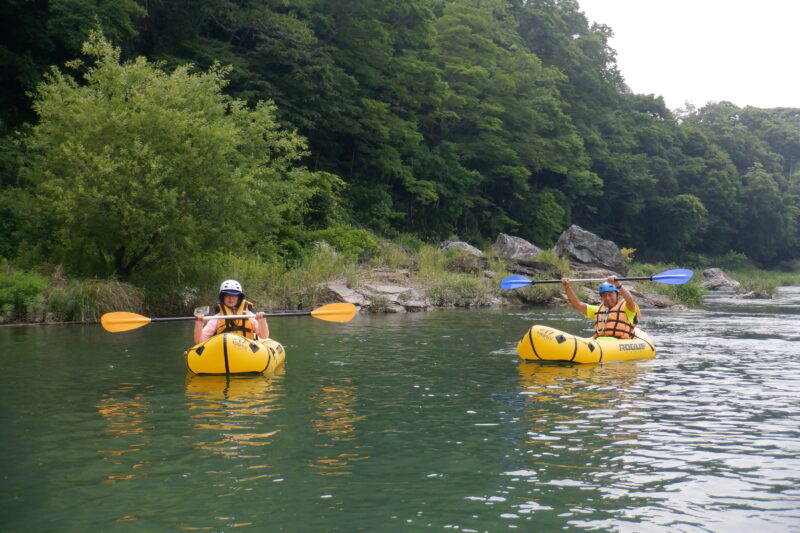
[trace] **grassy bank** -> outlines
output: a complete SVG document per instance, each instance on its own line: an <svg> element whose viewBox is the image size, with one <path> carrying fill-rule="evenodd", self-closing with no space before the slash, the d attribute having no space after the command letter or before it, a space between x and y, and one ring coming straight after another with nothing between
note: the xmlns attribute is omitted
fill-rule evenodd
<svg viewBox="0 0 800 533"><path fill-rule="evenodd" d="M217 254L207 260L200 279L192 282L167 279L155 286L141 287L115 280L76 280L65 278L57 267L50 275L29 271L15 270L6 264L0 274L0 309L2 322L95 322L103 313L122 310L155 316L183 315L202 305L208 305L216 300L218 286L222 279L233 278L242 282L248 297L261 309L310 309L330 301L331 296L324 284L336 280L353 287L368 281L380 281L382 276L401 276L403 282L423 288L431 305L442 307L484 306L499 301L531 305L544 304L561 294L560 284L541 284L506 292L499 288L499 281L508 274L504 262L487 250L484 258L475 257L461 250L440 250L434 246L410 239L393 242L372 242L365 245L362 239L356 248L340 243L319 245L294 261L286 261L276 257L240 257L230 254ZM767 272L751 268L732 268L726 271L742 283L742 291L757 290L773 293L778 285L800 285L800 273ZM699 284L699 270L694 279L684 285L674 286L648 282L636 282L641 291L662 293L687 306L698 306L706 292ZM544 277L551 279L572 275L567 261L546 251L530 259L552 266ZM632 263L629 276L647 276L676 267L675 265ZM587 284L577 292L594 291L596 284Z"/></svg>

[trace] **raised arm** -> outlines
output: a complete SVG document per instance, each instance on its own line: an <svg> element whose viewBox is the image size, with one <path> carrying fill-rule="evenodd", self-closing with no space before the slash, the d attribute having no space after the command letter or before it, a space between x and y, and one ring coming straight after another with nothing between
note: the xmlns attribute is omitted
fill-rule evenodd
<svg viewBox="0 0 800 533"><path fill-rule="evenodd" d="M626 304L626 308L631 311L636 311L636 304L635 300L633 296L628 289L619 282L616 276L612 276L608 278L609 282L613 284L620 289L620 296L625 299Z"/></svg>
<svg viewBox="0 0 800 533"><path fill-rule="evenodd" d="M586 304L578 299L571 286L569 278L562 278L561 281L563 287L566 293L569 302L571 306L580 312L585 315L586 313Z"/></svg>

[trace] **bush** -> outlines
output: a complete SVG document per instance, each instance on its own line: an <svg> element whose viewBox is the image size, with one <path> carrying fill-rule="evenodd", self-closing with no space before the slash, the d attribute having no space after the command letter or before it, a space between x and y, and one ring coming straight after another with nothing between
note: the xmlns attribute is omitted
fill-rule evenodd
<svg viewBox="0 0 800 533"><path fill-rule="evenodd" d="M413 252L402 247L396 244L388 243L381 243L378 252L372 259L372 263L376 266L396 269L405 268L410 268L414 263L412 256Z"/></svg>
<svg viewBox="0 0 800 533"><path fill-rule="evenodd" d="M45 320L64 321L97 322L104 313L118 311L125 311L139 313L144 312L144 295L142 291L132 285L114 280L103 280L94 279L90 280L70 281L63 287L54 290L48 301Z"/></svg>
<svg viewBox="0 0 800 533"><path fill-rule="evenodd" d="M668 296L678 303L691 307L696 307L700 305L708 290L701 286L696 272L692 279L683 285L671 285L660 283L646 282L636 282L642 284L642 290L649 292L654 292ZM632 265L628 275L631 277L648 276L652 276L664 271L677 268L682 268L675 265L662 263L656 264L637 263Z"/></svg>
<svg viewBox="0 0 800 533"><path fill-rule="evenodd" d="M343 255L362 260L371 257L377 252L378 248L377 242L371 233L365 230L353 228L349 226L341 225L336 225L325 229L311 232L307 235L307 239L311 242L325 242L332 246L337 252Z"/></svg>
<svg viewBox="0 0 800 533"><path fill-rule="evenodd" d="M660 288L656 290L662 294L669 296L677 302L690 307L696 307L701 304L706 294L707 290L696 281L692 280L682 285L669 285L657 284Z"/></svg>
<svg viewBox="0 0 800 533"><path fill-rule="evenodd" d="M623 248L619 249L624 261L627 263L631 263L633 262L636 250L635 248Z"/></svg>
<svg viewBox="0 0 800 533"><path fill-rule="evenodd" d="M439 306L450 306L461 307L484 306L490 305L493 301L494 291L484 279L466 275L450 274L431 280L427 293L427 298L432 305Z"/></svg>
<svg viewBox="0 0 800 533"><path fill-rule="evenodd" d="M43 294L48 285L48 278L35 273L22 271L12 271L0 275L0 309L3 321L20 320L34 320L41 311L43 304Z"/></svg>

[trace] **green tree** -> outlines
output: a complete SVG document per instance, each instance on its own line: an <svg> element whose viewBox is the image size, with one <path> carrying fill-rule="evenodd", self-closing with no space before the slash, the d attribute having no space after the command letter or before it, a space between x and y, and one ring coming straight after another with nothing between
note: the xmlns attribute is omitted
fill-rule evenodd
<svg viewBox="0 0 800 533"><path fill-rule="evenodd" d="M660 252L673 259L691 247L692 241L705 230L707 223L707 211L699 199L689 194L682 194L672 197L658 197L650 201L647 210L647 227L652 236L654 243Z"/></svg>
<svg viewBox="0 0 800 533"><path fill-rule="evenodd" d="M55 0L34 2L29 0L6 0L0 3L0 64L3 74L3 87L0 91L0 132L32 118L28 94L33 91L50 65L60 64L79 53L81 44L92 27L98 23L103 26L109 39L117 44L135 35L135 22L145 15L145 9L135 0L117 0L112 2L99 0Z"/></svg>
<svg viewBox="0 0 800 533"><path fill-rule="evenodd" d="M132 277L146 270L179 273L181 266L201 258L205 251L220 250L243 253L266 253L277 249L280 234L300 225L314 197L336 194L338 179L330 175L310 172L297 163L307 153L302 137L278 127L273 103L263 102L251 109L244 102L222 95L227 69L217 67L195 74L188 65L168 73L141 57L121 64L119 51L95 30L82 50L95 61L86 69L84 86L55 67L37 91L34 108L40 120L24 138L26 157L21 173L41 222L28 243L38 242L38 251L51 261L62 262L70 272L81 275Z"/></svg>
<svg viewBox="0 0 800 533"><path fill-rule="evenodd" d="M740 244L734 250L743 252L756 261L767 266L773 266L778 260L790 257L790 251L786 249L793 241L792 231L795 223L790 216L791 211L784 205L785 199L774 177L767 172L761 165L756 164L743 176L742 203L747 206L740 222Z"/></svg>

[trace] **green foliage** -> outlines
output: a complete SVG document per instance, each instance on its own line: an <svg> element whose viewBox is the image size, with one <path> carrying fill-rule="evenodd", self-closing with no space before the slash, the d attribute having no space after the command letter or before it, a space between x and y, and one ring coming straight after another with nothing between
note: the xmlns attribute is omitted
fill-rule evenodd
<svg viewBox="0 0 800 533"><path fill-rule="evenodd" d="M231 278L240 281L247 296L260 309L309 309L323 303L328 303L329 293L324 286L325 282L340 279L354 284L356 278L357 266L354 259L322 249L318 249L304 255L300 260L290 263L276 257L240 256L228 253L221 253L209 258L209 271L214 273L216 279L197 289L191 291L194 296L186 305L186 309L213 303L217 300L219 284L222 280Z"/></svg>
<svg viewBox="0 0 800 533"><path fill-rule="evenodd" d="M37 91L34 107L40 121L23 140L27 155L21 174L33 191L31 207L39 217L39 226L32 231L31 238L51 234L52 239L39 240L42 257L63 263L69 272L79 275L117 275L127 278L146 269L179 269L198 250L237 249L243 252L266 253L278 247L278 234L301 222L311 200L321 191L320 183L334 184L338 177L307 172L297 161L306 154L303 138L279 128L272 103L261 102L252 110L241 101L222 95L227 69L214 66L206 73L194 73L185 65L168 74L142 58L120 64L120 52L95 31L84 46L84 52L95 59L85 73L85 87L55 68Z"/></svg>
<svg viewBox="0 0 800 533"><path fill-rule="evenodd" d="M736 252L731 250L716 261L718 267L725 269L740 269L749 265L749 259L743 252Z"/></svg>
<svg viewBox="0 0 800 533"><path fill-rule="evenodd" d="M702 302L707 292L707 290L701 286L697 280L692 280L682 285L659 285L658 292L669 296L678 303L682 304L688 307L698 307Z"/></svg>
<svg viewBox="0 0 800 533"><path fill-rule="evenodd" d="M137 313L144 313L144 293L139 289L127 283L123 283L115 280L105 280L92 279L88 280L70 280L62 287L56 289L51 293L47 303L47 320L64 321L97 322L103 314L116 311L125 311Z"/></svg>
<svg viewBox="0 0 800 533"><path fill-rule="evenodd" d="M636 249L632 248L621 248L620 251L624 261L627 263L632 263L635 255Z"/></svg>
<svg viewBox="0 0 800 533"><path fill-rule="evenodd" d="M378 245L371 233L365 230L359 229L344 225L336 225L328 228L311 232L307 234L307 239L312 242L318 241L327 243L333 247L337 252L352 258L363 259L368 258L376 253L378 249Z"/></svg>
<svg viewBox="0 0 800 533"><path fill-rule="evenodd" d="M708 213L702 203L697 197L687 194L683 194L667 198L661 197L653 199L649 204L647 218L648 229L658 245L658 249L674 255L687 248L698 235L702 234L706 227Z"/></svg>
<svg viewBox="0 0 800 533"><path fill-rule="evenodd" d="M417 251L417 274L421 279L428 280L441 276L447 269L447 257L439 250L435 247L430 245L424 245Z"/></svg>
<svg viewBox="0 0 800 533"><path fill-rule="evenodd" d="M98 24L105 28L106 35L116 44L131 38L136 34L136 21L145 15L145 8L135 0L116 0L112 2L97 0L52 0L45 2L34 2L27 0L6 0L0 3L0 20L2 24L0 35L0 57L2 57L4 86L0 93L0 134L10 127L15 127L32 118L29 95L42 80L42 76L52 64L61 64L79 53L82 43L91 28Z"/></svg>
<svg viewBox="0 0 800 533"><path fill-rule="evenodd" d="M748 207L741 223L740 236L750 257L762 264L775 264L782 256L786 243L791 241L794 223L791 219L790 211L780 208L786 200L776 177L768 173L758 162L743 175L744 184L742 189L743 201Z"/></svg>
<svg viewBox="0 0 800 533"><path fill-rule="evenodd" d="M792 271L767 271L755 268L751 265L737 267L732 266L725 272L742 284L738 292L746 292L753 291L773 295L777 292L777 288L781 286L800 286L800 270L795 269Z"/></svg>
<svg viewBox="0 0 800 533"><path fill-rule="evenodd" d="M557 255L551 250L543 250L538 253L533 255L530 259L537 262L547 263L554 266L553 270L562 276L570 276L570 265L568 257L562 257Z"/></svg>
<svg viewBox="0 0 800 533"><path fill-rule="evenodd" d="M677 303L682 304L688 307L697 307L702 303L707 291L700 283L696 272L691 280L681 285L670 285L661 283L649 282L640 282L647 285L643 289L649 292L653 292L665 295L671 298ZM666 270L682 267L677 265L660 263L659 264L637 263L633 263L628 273L629 277L650 276Z"/></svg>
<svg viewBox="0 0 800 533"><path fill-rule="evenodd" d="M372 262L375 266L396 269L408 269L414 264L414 260L412 256L412 251L401 246L391 243L380 243L378 253L373 257Z"/></svg>
<svg viewBox="0 0 800 533"><path fill-rule="evenodd" d="M36 273L17 270L0 273L0 317L1 321L16 320L25 320L30 321L35 320L42 308L43 302L43 293L48 284L47 278Z"/></svg>
<svg viewBox="0 0 800 533"><path fill-rule="evenodd" d="M495 299L495 290L487 280L462 274L448 274L438 276L429 283L426 297L431 304L436 306L469 307L474 307L491 305Z"/></svg>
<svg viewBox="0 0 800 533"><path fill-rule="evenodd" d="M492 241L500 230L548 247L572 222L637 253L637 259L653 261L697 254L720 256L731 250L768 267L800 259L800 121L797 109L740 108L724 101L673 115L659 96L632 94L620 75L610 41L614 29L589 23L576 1L433 0L320 2L251 1L233 2L152 2L120 1L66 0L39 3L10 0L0 6L4 27L0 47L9 84L0 91L0 133L35 119L18 152L0 149L0 254L26 266L62 261L71 275L121 277L160 293L163 276L177 277L179 285L204 284L198 258L218 251L242 255L302 257L309 242L307 233L353 223L389 239L403 233L433 242L453 233L473 242ZM108 42L94 35L85 46L89 65L74 63L75 78L54 70L34 93L48 67L74 57L90 26L103 26Z"/></svg>

